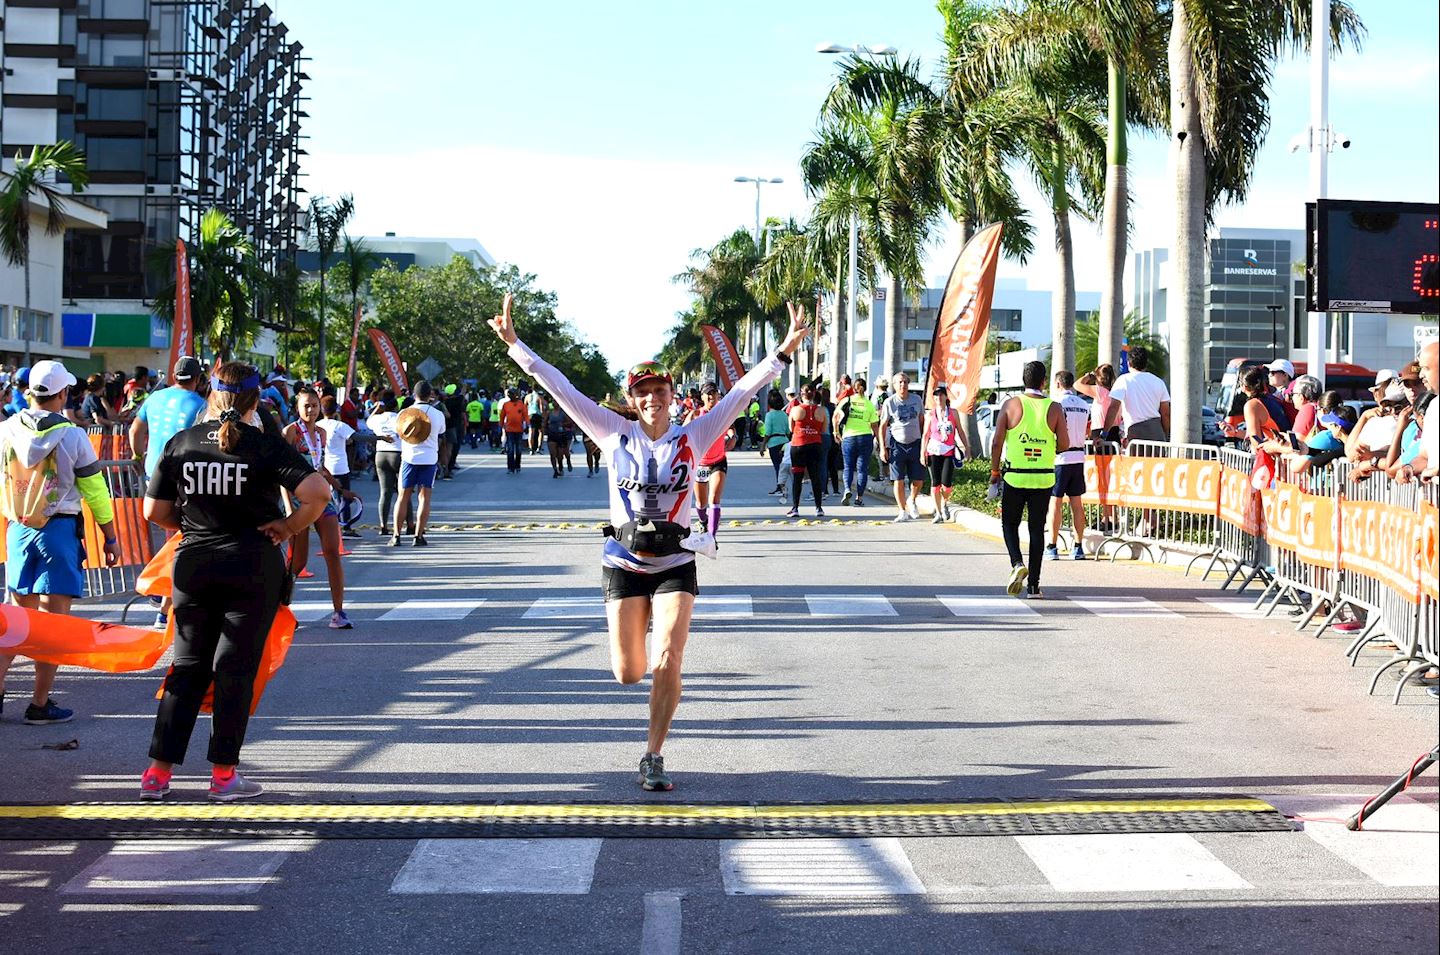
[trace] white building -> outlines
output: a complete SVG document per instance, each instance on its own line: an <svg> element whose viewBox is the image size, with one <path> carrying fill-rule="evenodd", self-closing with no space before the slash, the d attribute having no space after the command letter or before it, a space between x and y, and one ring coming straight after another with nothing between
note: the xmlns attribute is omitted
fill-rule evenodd
<svg viewBox="0 0 1440 955"><path fill-rule="evenodd" d="M17 365L23 362L28 337L32 359L42 357L58 358L76 369L85 370L90 356L89 349L65 348L62 321L62 284L65 240L64 233L52 235L46 232L48 217L44 203L32 202L30 236L30 311L25 310L24 270L0 257L0 358L4 363ZM67 198L64 203L63 223L66 230L103 230L107 224L106 213L75 198Z"/></svg>
<svg viewBox="0 0 1440 955"><path fill-rule="evenodd" d="M401 271L412 266L427 268L446 265L457 255L467 259L477 270L495 267L496 261L477 240L468 238L404 237L388 232L381 236L361 236L356 239L363 243L367 250L377 255L382 262L389 262ZM318 252L307 250L298 253L296 261L302 271L309 274L318 274L320 258ZM331 268L339 260L340 252L331 257Z"/></svg>

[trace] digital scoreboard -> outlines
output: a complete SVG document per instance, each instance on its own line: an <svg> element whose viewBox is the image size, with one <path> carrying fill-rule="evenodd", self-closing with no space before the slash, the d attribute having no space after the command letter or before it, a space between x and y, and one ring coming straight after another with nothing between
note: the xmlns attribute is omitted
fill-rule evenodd
<svg viewBox="0 0 1440 955"><path fill-rule="evenodd" d="M1432 314L1440 312L1440 204L1344 200L1321 200L1307 204L1306 304L1309 311Z"/></svg>

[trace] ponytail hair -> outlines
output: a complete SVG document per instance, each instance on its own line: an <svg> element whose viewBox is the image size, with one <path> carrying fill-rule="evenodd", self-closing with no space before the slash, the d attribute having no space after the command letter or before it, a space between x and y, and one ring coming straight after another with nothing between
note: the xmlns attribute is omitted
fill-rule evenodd
<svg viewBox="0 0 1440 955"><path fill-rule="evenodd" d="M221 451L228 454L236 452L241 434L240 423L258 407L260 394L258 373L253 366L242 362L226 362L214 370L211 382L212 387L208 400L209 413L220 420L218 443Z"/></svg>

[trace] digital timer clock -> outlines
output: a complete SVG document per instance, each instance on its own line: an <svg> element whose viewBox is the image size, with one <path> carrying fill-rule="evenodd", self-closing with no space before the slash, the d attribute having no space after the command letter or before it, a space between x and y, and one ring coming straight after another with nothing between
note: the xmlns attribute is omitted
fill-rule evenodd
<svg viewBox="0 0 1440 955"><path fill-rule="evenodd" d="M1307 230L1306 291L1308 311L1333 311L1420 314L1440 313L1440 204L1346 200L1321 200L1307 204Z"/></svg>

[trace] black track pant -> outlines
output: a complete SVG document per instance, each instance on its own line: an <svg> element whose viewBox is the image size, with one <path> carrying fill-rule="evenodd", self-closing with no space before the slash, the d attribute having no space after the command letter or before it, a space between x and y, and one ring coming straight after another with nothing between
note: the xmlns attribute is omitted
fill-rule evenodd
<svg viewBox="0 0 1440 955"><path fill-rule="evenodd" d="M393 516L398 493L399 473L401 462L401 453L397 451L381 451L376 454L376 471L380 486L379 507L379 525L387 528Z"/></svg>
<svg viewBox="0 0 1440 955"><path fill-rule="evenodd" d="M165 682L149 752L151 759L182 764L207 689L214 683L213 718L207 759L218 766L238 764L250 713L254 683L265 641L278 608L285 563L280 548L266 545L262 549L219 553L211 549L180 549L174 564L173 610L176 627L174 662Z"/></svg>
<svg viewBox="0 0 1440 955"><path fill-rule="evenodd" d="M822 505L824 485L823 456L823 446L819 443L791 446L792 479L791 500L792 506L798 507L803 479L808 473L815 505L818 510Z"/></svg>
<svg viewBox="0 0 1440 955"><path fill-rule="evenodd" d="M1013 567L1025 562L1021 555L1019 540L1019 528L1024 510L1029 534L1028 586L1038 589L1044 553L1046 522L1050 507L1051 488L1016 488L1002 481L1001 508L1002 534Z"/></svg>

